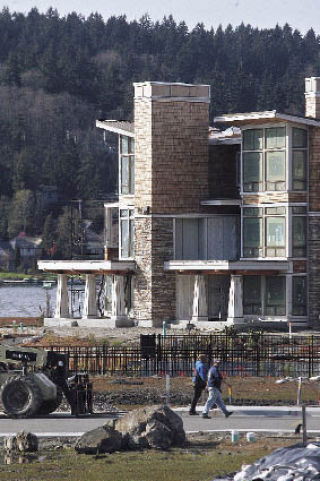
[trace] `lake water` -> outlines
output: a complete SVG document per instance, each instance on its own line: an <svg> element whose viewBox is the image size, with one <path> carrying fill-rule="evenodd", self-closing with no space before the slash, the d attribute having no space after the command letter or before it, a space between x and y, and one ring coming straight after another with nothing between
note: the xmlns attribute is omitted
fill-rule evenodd
<svg viewBox="0 0 320 481"><path fill-rule="evenodd" d="M44 289L41 285L33 286L26 285L22 286L0 286L0 317L25 317L29 316L32 317L41 315L42 312L46 312L47 307L47 296L49 297L50 309L52 314L54 312L56 296L56 285L50 289ZM80 285L73 289L71 297L72 297L73 311L74 317L80 317L82 309L84 296L84 286Z"/></svg>

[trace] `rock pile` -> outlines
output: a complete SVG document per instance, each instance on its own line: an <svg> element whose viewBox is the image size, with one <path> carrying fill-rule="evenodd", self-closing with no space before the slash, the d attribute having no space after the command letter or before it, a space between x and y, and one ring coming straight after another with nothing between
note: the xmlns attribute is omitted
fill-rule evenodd
<svg viewBox="0 0 320 481"><path fill-rule="evenodd" d="M103 426L85 433L77 442L75 449L79 453L91 454L108 453L120 450L148 448L163 449L167 449L173 446L180 446L184 444L185 440L185 434L182 419L166 405L158 405L143 407L135 410L128 413L121 418L114 420L108 422Z"/></svg>

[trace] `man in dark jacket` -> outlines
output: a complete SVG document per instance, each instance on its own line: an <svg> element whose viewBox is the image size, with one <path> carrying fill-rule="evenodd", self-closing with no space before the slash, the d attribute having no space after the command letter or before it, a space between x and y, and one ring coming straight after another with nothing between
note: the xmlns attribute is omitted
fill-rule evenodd
<svg viewBox="0 0 320 481"><path fill-rule="evenodd" d="M202 413L202 418L210 419L209 414L208 416L209 411L213 406L215 404L220 408L227 418L233 413L228 411L223 401L221 394L221 384L223 380L222 376L219 370L220 361L218 359L214 359L212 367L209 370L208 377L208 381L207 383L209 395L206 404Z"/></svg>
<svg viewBox="0 0 320 481"><path fill-rule="evenodd" d="M194 394L189 412L190 415L197 415L196 408L197 403L199 400L204 389L205 389L207 382L207 377L208 369L206 363L206 355L199 355L196 362L194 369L193 384L194 390Z"/></svg>

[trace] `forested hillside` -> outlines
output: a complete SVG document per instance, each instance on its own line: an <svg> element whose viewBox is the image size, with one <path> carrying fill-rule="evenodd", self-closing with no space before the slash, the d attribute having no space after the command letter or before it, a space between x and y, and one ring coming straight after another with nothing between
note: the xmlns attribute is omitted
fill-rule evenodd
<svg viewBox="0 0 320 481"><path fill-rule="evenodd" d="M24 229L30 235L41 234L45 223L51 222L53 231L57 229L65 210L54 209L44 202L43 193L49 185L57 188L61 206L72 199L103 199L106 194L115 190L117 177L114 152L94 125L96 118L130 118L132 114L132 82L146 80L195 82L211 83L212 89L211 117L222 112L275 109L303 115L304 76L320 75L319 39L312 29L304 36L287 26L260 30L245 25L207 30L200 24L190 31L184 23L177 24L171 16L155 24L146 16L139 21L128 22L125 17L112 17L104 21L98 13L85 18L74 13L62 18L54 9L42 15L35 8L26 15L3 9L0 16L0 239L8 239ZM21 205L25 210L21 216Z"/></svg>

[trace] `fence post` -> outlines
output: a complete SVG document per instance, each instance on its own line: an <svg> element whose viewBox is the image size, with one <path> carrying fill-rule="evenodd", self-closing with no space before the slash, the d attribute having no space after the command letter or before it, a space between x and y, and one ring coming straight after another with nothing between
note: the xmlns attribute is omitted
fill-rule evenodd
<svg viewBox="0 0 320 481"><path fill-rule="evenodd" d="M300 376L298 379L297 399L297 404L298 406L301 405L301 399L302 383L302 379Z"/></svg>
<svg viewBox="0 0 320 481"><path fill-rule="evenodd" d="M303 442L303 446L306 447L307 445L307 434L306 417L306 406L304 405L302 405L302 426Z"/></svg>
<svg viewBox="0 0 320 481"><path fill-rule="evenodd" d="M168 405L170 400L170 375L168 374L166 374L166 401L166 405Z"/></svg>

